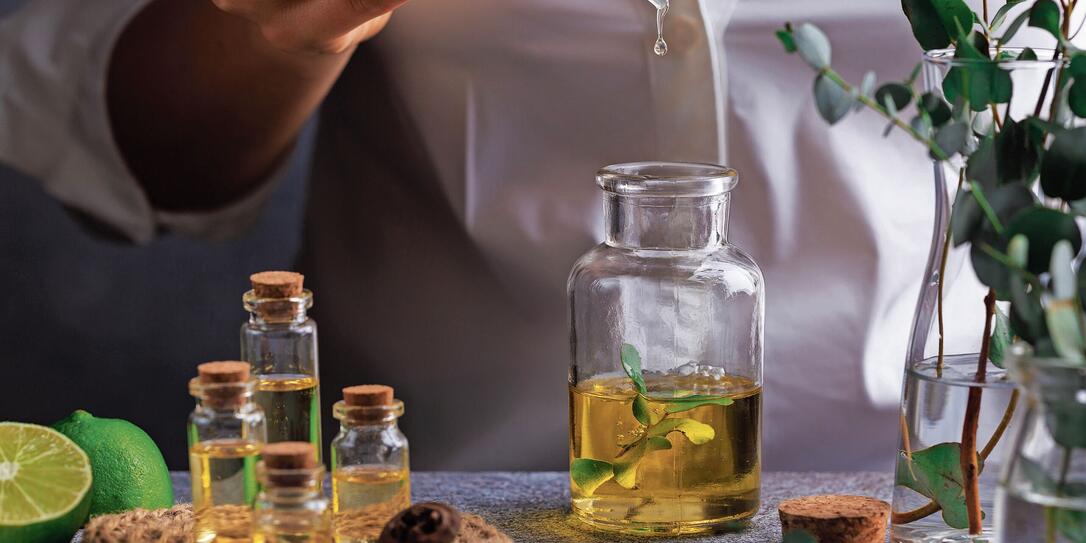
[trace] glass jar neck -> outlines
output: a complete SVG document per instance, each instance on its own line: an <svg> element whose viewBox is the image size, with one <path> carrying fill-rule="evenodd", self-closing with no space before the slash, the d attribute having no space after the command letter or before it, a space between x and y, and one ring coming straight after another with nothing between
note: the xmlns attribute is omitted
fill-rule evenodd
<svg viewBox="0 0 1086 543"><path fill-rule="evenodd" d="M694 197L665 197L631 196L609 193L605 197L606 243L611 246L636 249L665 250L696 250L713 249L727 242L730 194Z"/></svg>
<svg viewBox="0 0 1086 543"><path fill-rule="evenodd" d="M262 298L256 295L255 291L248 291L243 297L243 305L250 314L250 323L257 326L295 325L304 323L308 319L307 310L313 305L313 297L311 291L305 290L298 297L290 298Z"/></svg>
<svg viewBox="0 0 1086 543"><path fill-rule="evenodd" d="M398 419L404 414L404 406L402 400L394 400L390 405L368 406L352 406L341 400L333 405L333 417L339 421L343 430L359 428L396 428Z"/></svg>

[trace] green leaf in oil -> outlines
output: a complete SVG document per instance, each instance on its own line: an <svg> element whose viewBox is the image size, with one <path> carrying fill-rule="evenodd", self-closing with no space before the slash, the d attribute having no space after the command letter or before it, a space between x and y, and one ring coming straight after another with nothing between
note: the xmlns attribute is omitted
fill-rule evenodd
<svg viewBox="0 0 1086 543"><path fill-rule="evenodd" d="M645 455L654 451L671 449L672 445L666 437L658 436L651 436L620 454L614 464L614 476L616 483L625 488L630 489L636 488L636 483L638 468Z"/></svg>
<svg viewBox="0 0 1086 543"><path fill-rule="evenodd" d="M656 425L649 428L647 434L650 438L655 437L665 437L669 434L677 431L683 433L691 443L698 445L706 443L715 438L715 430L709 425L692 419L684 418L678 418L676 419L665 419Z"/></svg>
<svg viewBox="0 0 1086 543"><path fill-rule="evenodd" d="M650 426L656 424L663 418L665 411L663 407L657 404L657 400L639 394L635 397L632 408L634 417L642 424L646 426Z"/></svg>
<svg viewBox="0 0 1086 543"><path fill-rule="evenodd" d="M641 356L636 348L630 344L623 344L620 351L620 358L622 366L629 377L633 382L639 393L646 394L647 390L642 374Z"/></svg>
<svg viewBox="0 0 1086 543"><path fill-rule="evenodd" d="M732 405L735 401L731 398L727 397L700 395L696 395L667 400L665 410L668 413L679 413L689 411L702 406L709 405L716 405L725 406Z"/></svg>
<svg viewBox="0 0 1086 543"><path fill-rule="evenodd" d="M587 496L591 496L599 487L614 476L614 468L611 463L599 460L584 458L579 458L572 461L570 468L570 474L573 481Z"/></svg>

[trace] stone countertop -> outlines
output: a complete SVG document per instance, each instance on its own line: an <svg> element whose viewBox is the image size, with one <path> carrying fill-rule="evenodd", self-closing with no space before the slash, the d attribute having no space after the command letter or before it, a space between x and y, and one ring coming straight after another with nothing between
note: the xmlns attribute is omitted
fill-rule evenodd
<svg viewBox="0 0 1086 543"><path fill-rule="evenodd" d="M591 531L569 517L568 473L562 472L416 472L412 474L413 502L439 501L448 503L462 510L478 514L519 542L542 543L563 543L573 541L618 543L639 541L663 542L669 539L659 537L647 538L622 537ZM892 475L882 473L814 473L773 472L763 474L762 508L745 531L701 537L685 537L673 539L687 543L699 542L728 543L764 543L782 541L776 507L781 500L805 495L837 493L872 496L889 501L892 489ZM190 501L190 486L188 473L173 473L175 492L178 503Z"/></svg>

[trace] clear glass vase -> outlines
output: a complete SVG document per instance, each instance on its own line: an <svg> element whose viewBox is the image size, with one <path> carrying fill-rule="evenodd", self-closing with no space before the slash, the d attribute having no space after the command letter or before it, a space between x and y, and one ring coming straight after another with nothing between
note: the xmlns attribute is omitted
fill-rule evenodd
<svg viewBox="0 0 1086 543"><path fill-rule="evenodd" d="M893 497L892 538L895 542L991 541L994 536L995 500L1002 460L1009 452L1009 436L1020 422L1023 410L1018 393L1004 367L1002 342L990 342L992 335L1009 341L1010 329L1004 291L989 291L990 275L1001 269L981 247L958 242L954 232L974 219L967 210L954 207L971 187L962 156L934 165L935 218L930 251L907 350L902 402L900 444ZM1049 111L1052 99L1045 81L1064 64L1046 60L1016 60L1023 50L992 47L996 70L1009 76L1015 93L1009 105L964 114L970 127L963 154L973 153L992 123L1007 123L1033 114L1037 110ZM926 53L922 67L927 91L941 97L947 78L975 67L974 61L955 59L953 50L939 50ZM995 187L987 196L997 211L1003 202L1037 200L1037 196L1020 185ZM975 450L977 491L970 492L971 481L961 460L970 458ZM969 521L974 502L979 504L980 520ZM1000 161L999 149L993 149L1000 167L1015 167ZM1036 51L1039 58L1052 58L1052 51ZM986 279L982 285L977 273Z"/></svg>
<svg viewBox="0 0 1086 543"><path fill-rule="evenodd" d="M1060 359L1033 358L1027 345L1015 345L1009 360L1013 377L1025 393L1027 398L1024 423L1014 439L1011 454L1007 460L998 496L998 541L1005 543L1080 543L1086 540L1086 367Z"/></svg>
<svg viewBox="0 0 1086 543"><path fill-rule="evenodd" d="M712 531L752 516L758 510L760 481L760 425L764 297L762 273L750 257L727 241L727 217L731 190L738 180L735 171L711 164L641 163L608 167L596 178L605 195L606 241L585 254L574 266L569 281L572 362L569 376L572 509L576 517L595 527L619 532L680 534Z"/></svg>

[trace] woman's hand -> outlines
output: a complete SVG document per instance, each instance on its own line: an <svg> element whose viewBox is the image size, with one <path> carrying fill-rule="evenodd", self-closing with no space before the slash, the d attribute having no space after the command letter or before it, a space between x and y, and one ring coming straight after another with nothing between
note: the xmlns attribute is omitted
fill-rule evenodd
<svg viewBox="0 0 1086 543"><path fill-rule="evenodd" d="M374 36L385 26L393 10L408 0L211 0L217 7L226 12L242 17L257 25L265 39L278 49L289 52L328 54L338 54L352 49L357 44Z"/></svg>

